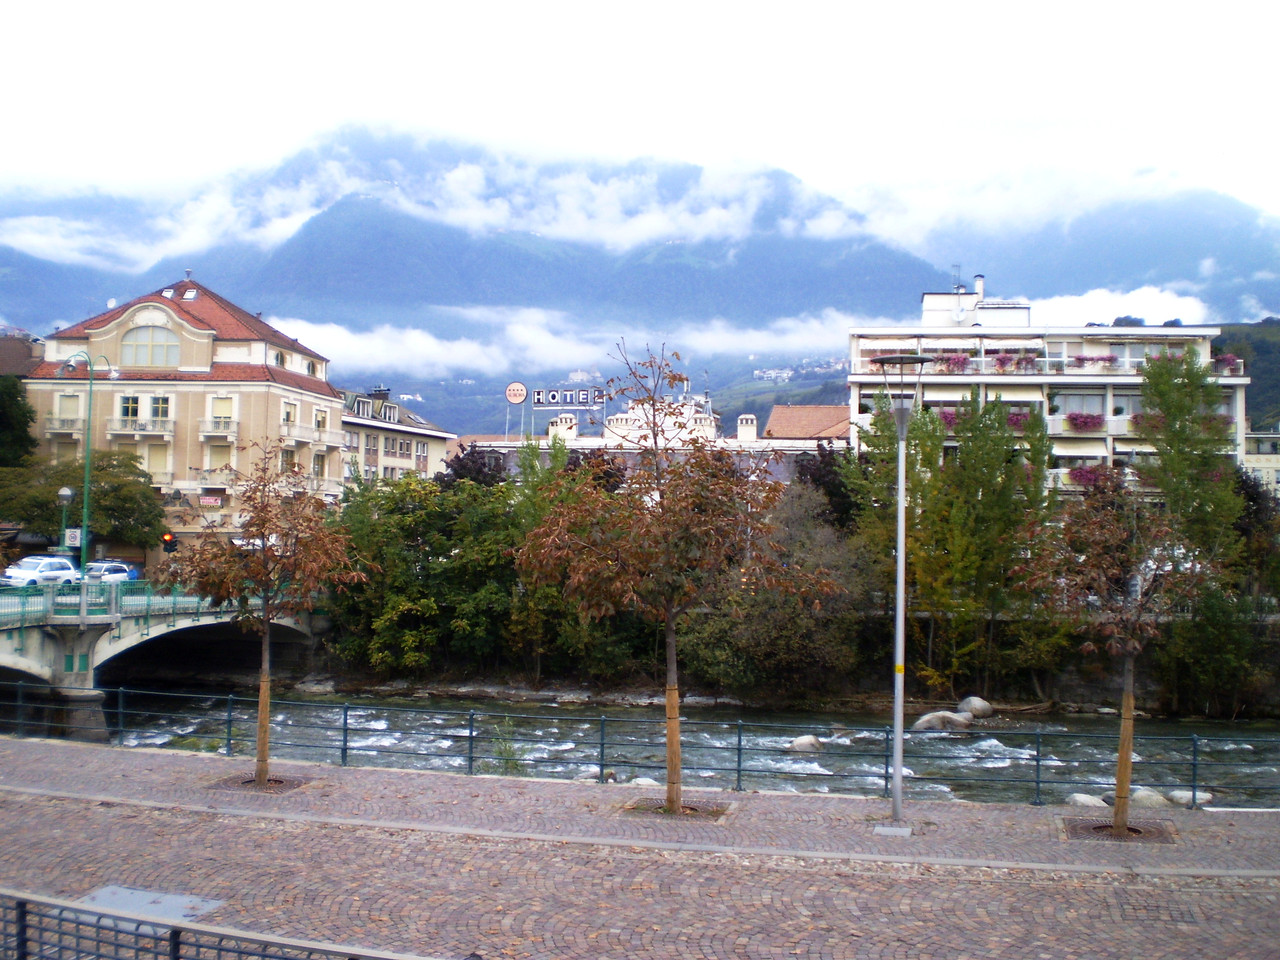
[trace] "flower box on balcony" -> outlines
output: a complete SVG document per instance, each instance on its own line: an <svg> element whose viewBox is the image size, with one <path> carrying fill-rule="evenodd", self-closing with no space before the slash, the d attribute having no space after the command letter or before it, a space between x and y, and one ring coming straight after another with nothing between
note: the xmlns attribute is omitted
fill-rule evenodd
<svg viewBox="0 0 1280 960"><path fill-rule="evenodd" d="M936 362L941 365L945 372L953 374L967 372L970 365L971 357L966 354L958 353L953 354L945 354L939 355Z"/></svg>
<svg viewBox="0 0 1280 960"><path fill-rule="evenodd" d="M1095 355L1087 355L1083 354L1071 357L1071 365L1076 368L1093 367L1105 367L1109 368L1115 364L1118 358L1115 354Z"/></svg>
<svg viewBox="0 0 1280 960"><path fill-rule="evenodd" d="M1029 419L1030 414L1026 412L1014 412L1007 415L1007 423L1010 428L1016 430L1020 430L1024 429Z"/></svg>
<svg viewBox="0 0 1280 960"><path fill-rule="evenodd" d="M1103 414L1078 412L1067 412L1065 419L1068 426L1072 431L1083 432L1096 431L1102 429L1105 424L1105 418Z"/></svg>
<svg viewBox="0 0 1280 960"><path fill-rule="evenodd" d="M1068 472L1068 480L1073 484L1086 487L1090 487L1098 484L1105 474L1107 468L1099 465L1091 465L1071 468Z"/></svg>
<svg viewBox="0 0 1280 960"><path fill-rule="evenodd" d="M1014 369L1016 363L1018 358L1012 353L999 353L992 356L995 370L1000 373L1006 373Z"/></svg>

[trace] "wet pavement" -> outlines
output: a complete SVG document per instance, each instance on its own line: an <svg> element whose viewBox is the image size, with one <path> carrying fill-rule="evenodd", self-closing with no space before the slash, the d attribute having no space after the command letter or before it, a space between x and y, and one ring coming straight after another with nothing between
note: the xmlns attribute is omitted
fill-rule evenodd
<svg viewBox="0 0 1280 960"><path fill-rule="evenodd" d="M886 836L876 830L891 825L889 801L827 795L686 790L686 799L726 808L717 815L674 817L632 808L662 795L663 788L272 762L285 787L265 793L240 784L253 775L251 759L0 737L0 886L74 901L113 885L222 902L198 922L257 933L439 958L778 958L1163 958L1280 956L1280 811L1135 810L1157 842L1114 842L1072 826L1103 811L1069 807L912 801L903 805L910 836Z"/></svg>

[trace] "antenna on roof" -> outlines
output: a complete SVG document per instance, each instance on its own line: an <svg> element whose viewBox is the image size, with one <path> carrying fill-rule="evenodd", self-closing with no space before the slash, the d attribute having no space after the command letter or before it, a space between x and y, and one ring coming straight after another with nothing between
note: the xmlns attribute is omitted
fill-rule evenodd
<svg viewBox="0 0 1280 960"><path fill-rule="evenodd" d="M953 292L959 292L961 288L960 275L962 265L958 264L952 264L952 284Z"/></svg>
<svg viewBox="0 0 1280 960"><path fill-rule="evenodd" d="M185 268L186 279L189 281L191 277L192 273L192 268Z"/></svg>

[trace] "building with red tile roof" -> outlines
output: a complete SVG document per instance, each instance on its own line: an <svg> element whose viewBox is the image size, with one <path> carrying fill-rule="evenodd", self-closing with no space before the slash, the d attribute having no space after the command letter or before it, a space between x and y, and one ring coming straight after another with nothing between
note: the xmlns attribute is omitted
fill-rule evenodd
<svg viewBox="0 0 1280 960"><path fill-rule="evenodd" d="M343 394L328 382L329 360L190 278L135 299L47 337L42 360L28 373L27 396L38 414L34 432L54 460L82 459L88 440L94 451L111 450L136 454L168 504L190 506L231 519L226 467L244 470L249 464L248 442L283 443L284 457L309 473L321 491L335 497L342 487Z"/></svg>

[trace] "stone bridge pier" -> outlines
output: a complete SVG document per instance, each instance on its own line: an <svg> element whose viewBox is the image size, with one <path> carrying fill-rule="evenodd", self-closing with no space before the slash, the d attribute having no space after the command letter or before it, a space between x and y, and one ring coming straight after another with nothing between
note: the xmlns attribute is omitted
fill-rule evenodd
<svg viewBox="0 0 1280 960"><path fill-rule="evenodd" d="M104 693L94 688L95 647L101 638L119 626L121 618L118 613L102 614L78 613L73 616L52 616L43 628L47 661L53 667L48 698L51 731L73 739L103 742L109 740L103 707Z"/></svg>

